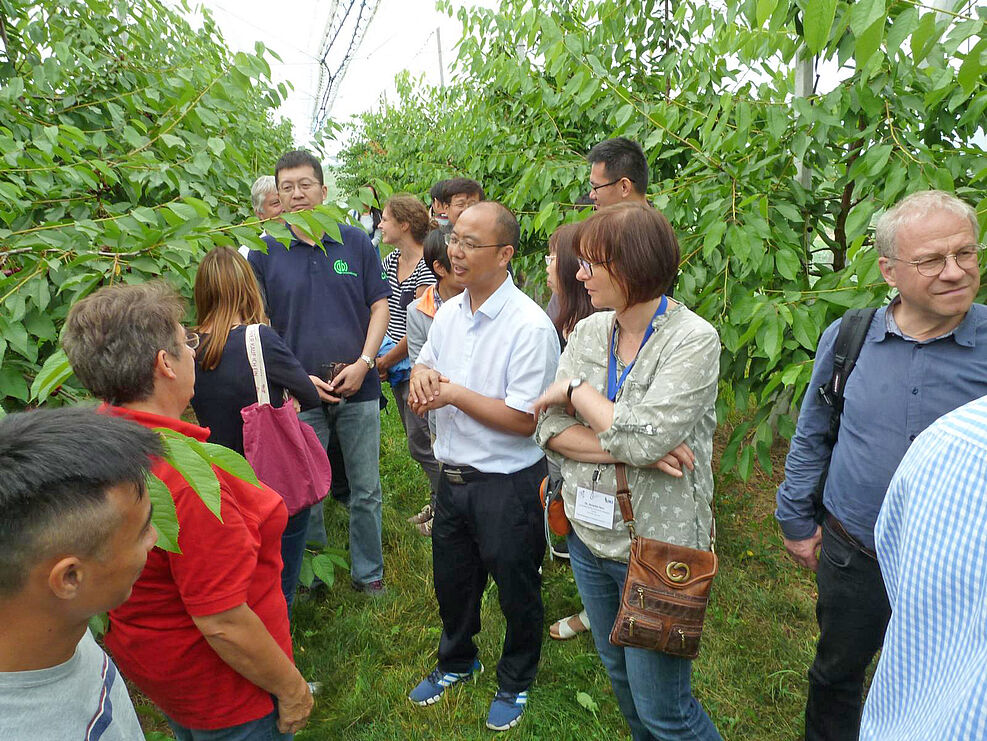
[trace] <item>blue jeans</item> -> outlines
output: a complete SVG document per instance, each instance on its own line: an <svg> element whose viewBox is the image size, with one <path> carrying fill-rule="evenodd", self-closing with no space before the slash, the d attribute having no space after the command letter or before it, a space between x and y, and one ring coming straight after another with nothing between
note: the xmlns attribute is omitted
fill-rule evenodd
<svg viewBox="0 0 987 741"><path fill-rule="evenodd" d="M323 404L318 408L300 412L299 419L313 427L321 443L328 446L331 430L339 441L350 486L349 517L349 540L352 579L357 583L366 584L383 578L383 563L381 539L381 514L382 496L379 471L380 437L380 409L378 399L358 402L343 401L337 404ZM322 502L313 506L308 524L307 541L328 545L324 523Z"/></svg>
<svg viewBox="0 0 987 741"><path fill-rule="evenodd" d="M691 661L655 651L617 646L610 643L609 634L615 621L628 565L614 560L596 558L573 532L568 537L571 568L591 624L595 646L608 672L618 704L630 728L634 741L661 740L715 741L721 739L712 722L691 692Z"/></svg>
<svg viewBox="0 0 987 741"><path fill-rule="evenodd" d="M283 593L286 601L289 617L297 588L306 544L306 536L310 514L310 508L306 508L290 516L281 540L281 550L283 565L281 580Z"/></svg>
<svg viewBox="0 0 987 741"><path fill-rule="evenodd" d="M187 728L168 718L168 723L178 741L292 741L294 734L281 734L277 728L277 715L275 710L262 718L243 724L222 729L208 730L198 730Z"/></svg>

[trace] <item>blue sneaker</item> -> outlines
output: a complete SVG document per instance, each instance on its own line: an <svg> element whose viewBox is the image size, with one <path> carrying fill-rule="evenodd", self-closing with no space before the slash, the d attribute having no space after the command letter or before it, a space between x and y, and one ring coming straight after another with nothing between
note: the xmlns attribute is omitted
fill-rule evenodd
<svg viewBox="0 0 987 741"><path fill-rule="evenodd" d="M427 706L438 702L446 688L460 682L473 679L475 674L481 674L484 669L479 659L474 659L471 669L466 673L450 672L442 673L437 667L410 692L408 697L412 702L422 706Z"/></svg>
<svg viewBox="0 0 987 741"><path fill-rule="evenodd" d="M498 690L490 707L486 724L486 728L497 731L504 731L517 725L521 720L527 701L527 690L519 693L513 693L502 690Z"/></svg>

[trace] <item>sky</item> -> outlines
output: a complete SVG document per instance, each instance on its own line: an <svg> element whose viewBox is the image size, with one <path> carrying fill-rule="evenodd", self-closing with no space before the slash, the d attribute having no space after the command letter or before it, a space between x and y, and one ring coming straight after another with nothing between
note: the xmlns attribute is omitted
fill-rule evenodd
<svg viewBox="0 0 987 741"><path fill-rule="evenodd" d="M351 0L200 0L188 16L193 25L201 23L201 7L207 8L212 14L231 50L252 52L258 39L282 58L280 63L268 56L274 82L289 81L294 88L277 113L292 121L296 145L308 144L319 79L319 59L331 13L335 19L342 18ZM375 108L382 95L395 98L394 77L406 68L415 76L422 75L429 84L440 84L439 49L437 35L441 40L442 69L447 82L455 55L454 47L462 34L459 20L435 9L435 0L380 0L361 43L352 56L329 115L336 122L345 123L354 115ZM362 2L371 7L375 0L356 0L354 9L344 23L327 59L332 70L338 66L354 34L356 12ZM492 0L453 0L453 9L480 4L492 6ZM167 0L170 5L179 10L177 0Z"/></svg>

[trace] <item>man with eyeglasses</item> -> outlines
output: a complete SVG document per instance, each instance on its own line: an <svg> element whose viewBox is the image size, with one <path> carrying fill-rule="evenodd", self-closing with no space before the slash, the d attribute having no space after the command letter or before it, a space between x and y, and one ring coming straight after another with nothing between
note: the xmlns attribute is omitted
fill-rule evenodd
<svg viewBox="0 0 987 741"><path fill-rule="evenodd" d="M480 606L489 574L498 586L499 603L508 625L497 671L498 687L485 725L492 730L505 730L520 722L541 653L543 611L539 568L544 556L545 544L538 487L547 470L543 453L531 438L536 424L530 408L555 377L560 351L557 333L544 311L514 285L506 270L519 241L520 229L514 214L497 202L482 202L463 211L448 239L448 255L455 280L467 290L445 302L438 311L412 373L408 405L419 415L433 410L436 424L435 458L442 464L432 534L434 583L443 627L436 666L409 694L409 700L423 707L436 703L448 687L469 679L482 670L473 636L480 630Z"/></svg>
<svg viewBox="0 0 987 741"><path fill-rule="evenodd" d="M352 586L358 591L376 596L384 591L381 533L381 488L379 470L380 430L379 406L380 382L374 364L389 318L387 299L391 292L372 242L363 230L340 223L341 243L323 234L318 243L297 230L288 246L267 235L268 254L254 250L248 258L266 297L270 321L309 374L326 378L339 400L301 413L298 417L313 427L324 446L333 435L339 442L349 486L349 531ZM284 211L295 213L321 206L327 195L320 161L308 152L299 150L286 153L276 163L275 178ZM321 502L312 507L307 540L327 544ZM326 370L345 366L330 378Z"/></svg>
<svg viewBox="0 0 987 741"><path fill-rule="evenodd" d="M973 303L980 284L977 212L964 202L942 191L921 191L908 196L881 216L875 228L875 244L883 278L899 295L874 313L855 367L844 386L845 403L835 445L828 438L831 412L816 390L827 383L833 372L834 345L841 321L826 329L819 341L814 369L786 462L786 478L778 490L776 514L787 551L798 564L816 572L818 595L816 611L820 632L815 659L810 671L806 718L806 739L857 739L865 671L882 643L891 610L875 551L874 527L891 478L914 438L939 417L987 393L987 307ZM821 501L825 511L816 511L813 494L826 475Z"/></svg>
<svg viewBox="0 0 987 741"><path fill-rule="evenodd" d="M597 209L625 201L635 201L647 204L646 193L649 180L648 163L642 148L638 143L623 137L617 137L599 143L592 148L587 156L587 160L591 164L589 197Z"/></svg>

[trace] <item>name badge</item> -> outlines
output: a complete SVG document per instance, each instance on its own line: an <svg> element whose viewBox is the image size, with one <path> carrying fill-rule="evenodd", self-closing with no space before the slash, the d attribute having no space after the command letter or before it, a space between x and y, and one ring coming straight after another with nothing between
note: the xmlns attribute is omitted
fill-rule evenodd
<svg viewBox="0 0 987 741"><path fill-rule="evenodd" d="M606 529L613 529L616 499L615 495L605 493L577 486L576 493L575 518L579 521Z"/></svg>

